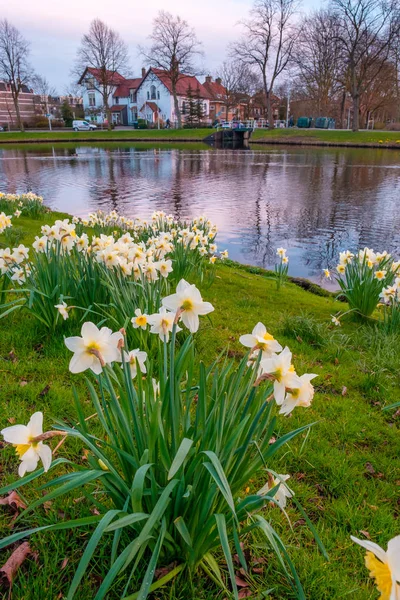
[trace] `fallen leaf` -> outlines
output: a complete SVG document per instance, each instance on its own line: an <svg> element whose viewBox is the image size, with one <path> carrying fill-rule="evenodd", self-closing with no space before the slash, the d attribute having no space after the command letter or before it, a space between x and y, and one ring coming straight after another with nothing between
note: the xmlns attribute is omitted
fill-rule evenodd
<svg viewBox="0 0 400 600"><path fill-rule="evenodd" d="M372 475L376 474L375 473L375 470L373 466L370 462L368 462L365 464L365 468L368 473Z"/></svg>
<svg viewBox="0 0 400 600"><path fill-rule="evenodd" d="M253 595L251 590L247 588L248 589L243 589L239 591L238 596L239 599L247 598Z"/></svg>
<svg viewBox="0 0 400 600"><path fill-rule="evenodd" d="M0 585L6 588L10 588L12 584L14 578L18 570L23 563L30 554L32 554L29 542L24 542L16 548L13 552L9 558L0 570Z"/></svg>
<svg viewBox="0 0 400 600"><path fill-rule="evenodd" d="M52 502L50 501L45 501L43 504L44 509L46 513L46 515L49 511L52 505Z"/></svg>
<svg viewBox="0 0 400 600"><path fill-rule="evenodd" d="M295 528L300 526L304 526L306 524L306 520L302 518L298 520L293 524L294 529Z"/></svg>
<svg viewBox="0 0 400 600"><path fill-rule="evenodd" d="M43 398L46 394L47 395L50 389L50 384L47 384L39 394L39 397Z"/></svg>
<svg viewBox="0 0 400 600"><path fill-rule="evenodd" d="M177 562L174 562L164 567L161 567L155 570L154 574L154 578L157 580L160 579L165 576L169 573L177 566Z"/></svg>
<svg viewBox="0 0 400 600"><path fill-rule="evenodd" d="M65 557L67 558L64 558L62 563L61 566L61 570L65 569L66 565L67 566L69 559L70 558Z"/></svg>
<svg viewBox="0 0 400 600"><path fill-rule="evenodd" d="M7 419L10 424L14 424L16 421L15 417L11 417Z"/></svg>
<svg viewBox="0 0 400 600"><path fill-rule="evenodd" d="M368 531L364 530L359 530L359 533L363 534L367 539L371 539L371 537Z"/></svg>
<svg viewBox="0 0 400 600"><path fill-rule="evenodd" d="M27 508L27 507L20 497L16 491L12 491L5 497L0 499L0 505L9 505L14 511L18 511L19 507L23 510Z"/></svg>
<svg viewBox="0 0 400 600"><path fill-rule="evenodd" d="M94 515L100 515L100 514L99 510L95 507L92 507L90 510L90 512Z"/></svg>
<svg viewBox="0 0 400 600"><path fill-rule="evenodd" d="M275 443L276 441L276 436L275 438L274 436L270 438L269 443L270 445Z"/></svg>
<svg viewBox="0 0 400 600"><path fill-rule="evenodd" d="M342 387L342 393L341 391L342 396L345 396L347 393L347 387L345 386Z"/></svg>
<svg viewBox="0 0 400 600"><path fill-rule="evenodd" d="M236 585L239 587L249 587L249 583L244 580L236 575L235 577Z"/></svg>
<svg viewBox="0 0 400 600"><path fill-rule="evenodd" d="M6 359L7 360L12 361L10 362L15 363L19 360L18 359L14 351L15 350L11 350L8 355Z"/></svg>
<svg viewBox="0 0 400 600"><path fill-rule="evenodd" d="M27 380L23 379L20 382L20 386L23 387L27 385L28 384Z"/></svg>

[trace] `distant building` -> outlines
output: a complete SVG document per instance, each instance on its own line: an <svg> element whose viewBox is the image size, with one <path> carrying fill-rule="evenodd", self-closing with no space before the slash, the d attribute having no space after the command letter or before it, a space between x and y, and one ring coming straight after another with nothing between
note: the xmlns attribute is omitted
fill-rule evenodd
<svg viewBox="0 0 400 600"><path fill-rule="evenodd" d="M230 121L234 119L244 120L246 118L247 106L248 103L244 97L244 94L231 94L229 98L227 89L223 84L221 78L216 78L214 82L209 74L205 79L203 85L210 96L210 118L213 123L215 120L224 121Z"/></svg>
<svg viewBox="0 0 400 600"><path fill-rule="evenodd" d="M10 84L0 80L0 125L7 125L9 128L17 126L17 118ZM41 114L41 97L35 93L25 85L23 85L19 97L19 105L21 120L26 123L28 123L39 114Z"/></svg>
<svg viewBox="0 0 400 600"><path fill-rule="evenodd" d="M117 125L132 125L137 119L137 113L136 90L142 78L127 79L117 72L112 75L108 102L111 112L112 122ZM100 124L105 123L107 119L102 95L98 88L100 87L100 73L98 69L87 67L79 81L83 88L82 100L85 117Z"/></svg>
<svg viewBox="0 0 400 600"><path fill-rule="evenodd" d="M266 111L266 96L264 92L260 91L252 96L250 100L249 107L249 118L257 120L267 118ZM273 119L275 120L279 119L279 111L281 103L280 98L273 94L271 96L271 106L273 114Z"/></svg>
<svg viewBox="0 0 400 600"><path fill-rule="evenodd" d="M151 67L146 73L138 87L137 92L138 116L145 119L151 123L164 123L168 120L172 123L176 123L177 119L172 91L172 85L171 78L168 72L163 70ZM178 102L183 122L188 121L190 114L190 96L193 101L201 104L202 121L208 122L210 119L210 95L204 85L200 83L195 76L181 75L178 80L176 87Z"/></svg>

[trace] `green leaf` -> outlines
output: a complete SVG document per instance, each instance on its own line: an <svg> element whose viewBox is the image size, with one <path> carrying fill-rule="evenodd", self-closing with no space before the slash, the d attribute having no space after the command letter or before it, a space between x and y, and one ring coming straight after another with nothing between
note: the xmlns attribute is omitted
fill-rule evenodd
<svg viewBox="0 0 400 600"><path fill-rule="evenodd" d="M220 541L228 568L232 585L233 593L236 600L238 600L238 592L236 583L234 567L231 554L227 533L225 516L222 514L215 514Z"/></svg>
<svg viewBox="0 0 400 600"><path fill-rule="evenodd" d="M236 517L235 507L233 498L231 490L223 469L221 464L218 458L213 451L205 451L204 452L211 460L212 464L208 463L204 463L205 468L206 467L217 484L220 490L227 502L234 516Z"/></svg>
<svg viewBox="0 0 400 600"><path fill-rule="evenodd" d="M174 524L181 536L189 547L192 548L193 545L191 536L184 520L182 516L179 516L176 520L175 518Z"/></svg>
<svg viewBox="0 0 400 600"><path fill-rule="evenodd" d="M164 540L166 529L166 523L164 518L161 529L161 530L156 544L150 560L138 595L137 600L146 600L149 593L151 584L153 580L155 571L159 556L162 545Z"/></svg>
<svg viewBox="0 0 400 600"><path fill-rule="evenodd" d="M193 444L193 440L187 439L189 438L184 438L181 443L177 451L170 468L168 474L168 481L172 479L179 469L183 463Z"/></svg>
<svg viewBox="0 0 400 600"><path fill-rule="evenodd" d="M145 513L134 513L136 514L131 514L121 518L116 521L108 526L105 531L108 532L114 531L121 528L128 526L148 518L150 516Z"/></svg>
<svg viewBox="0 0 400 600"><path fill-rule="evenodd" d="M152 584L149 589L149 593L155 591L163 586L174 578L183 570L185 565L180 565L173 569L169 573ZM124 597L123 600L137 600L139 592L134 593L134 594Z"/></svg>
<svg viewBox="0 0 400 600"><path fill-rule="evenodd" d="M131 490L132 508L134 512L143 512L142 501L144 484L145 478L149 469L153 465L149 463L142 466L136 471Z"/></svg>
<svg viewBox="0 0 400 600"><path fill-rule="evenodd" d="M118 510L110 510L102 517L90 539L83 554L76 570L67 595L67 600L72 600L82 578L85 574L86 570L96 548L108 525L120 511Z"/></svg>
<svg viewBox="0 0 400 600"><path fill-rule="evenodd" d="M0 495L4 495L10 491L15 490L21 487L39 477L44 473L44 468L42 467L37 470L22 478L0 489ZM49 470L62 463L69 464L72 462L67 459L63 458L58 458L51 463Z"/></svg>

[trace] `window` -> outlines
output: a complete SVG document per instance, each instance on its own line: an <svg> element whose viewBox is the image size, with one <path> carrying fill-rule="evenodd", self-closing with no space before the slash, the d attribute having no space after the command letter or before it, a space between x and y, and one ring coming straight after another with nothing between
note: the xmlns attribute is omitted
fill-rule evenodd
<svg viewBox="0 0 400 600"><path fill-rule="evenodd" d="M182 102L182 106L181 110L182 114L186 114L186 102L184 101Z"/></svg>
<svg viewBox="0 0 400 600"><path fill-rule="evenodd" d="M215 105L211 104L210 105L210 110L215 110Z"/></svg>
<svg viewBox="0 0 400 600"><path fill-rule="evenodd" d="M160 92L158 89L157 94L157 99L160 99Z"/></svg>
<svg viewBox="0 0 400 600"><path fill-rule="evenodd" d="M93 89L94 87L94 78L88 78L86 81L87 90L88 89Z"/></svg>
<svg viewBox="0 0 400 600"><path fill-rule="evenodd" d="M90 107L94 107L96 106L96 102L95 93L94 94L93 92L88 94L89 104Z"/></svg>
<svg viewBox="0 0 400 600"><path fill-rule="evenodd" d="M136 101L136 96L135 91L136 90L132 89L130 91L130 103L135 103Z"/></svg>
<svg viewBox="0 0 400 600"><path fill-rule="evenodd" d="M147 91L147 97L148 101L150 98L150 93L151 92Z"/></svg>
<svg viewBox="0 0 400 600"><path fill-rule="evenodd" d="M151 99L156 99L156 88L153 84L150 89L151 91Z"/></svg>
<svg viewBox="0 0 400 600"><path fill-rule="evenodd" d="M203 111L206 116L207 113L207 105L205 102L203 106Z"/></svg>
<svg viewBox="0 0 400 600"><path fill-rule="evenodd" d="M115 97L115 104L117 104L118 106L119 102L119 97Z"/></svg>

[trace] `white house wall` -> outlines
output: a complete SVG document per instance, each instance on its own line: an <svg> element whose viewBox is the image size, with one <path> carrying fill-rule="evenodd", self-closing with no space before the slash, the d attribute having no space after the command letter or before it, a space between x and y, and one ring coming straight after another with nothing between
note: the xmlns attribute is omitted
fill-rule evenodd
<svg viewBox="0 0 400 600"><path fill-rule="evenodd" d="M166 87L157 77L149 75L140 86L137 93L137 101L139 117L152 121L153 119L153 111L148 107L141 111L146 102L154 102L159 107L160 113L160 119L165 122L168 119L173 120L172 114L173 98ZM151 99L151 87L154 85L156 89L156 98Z"/></svg>

